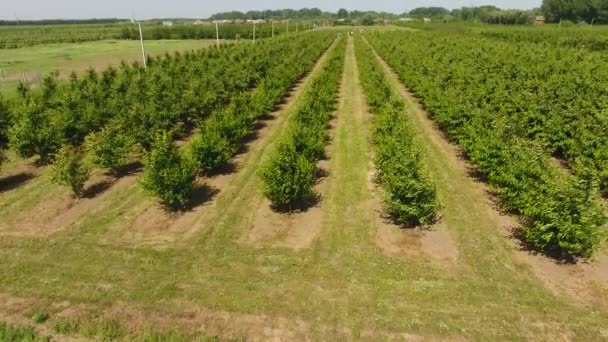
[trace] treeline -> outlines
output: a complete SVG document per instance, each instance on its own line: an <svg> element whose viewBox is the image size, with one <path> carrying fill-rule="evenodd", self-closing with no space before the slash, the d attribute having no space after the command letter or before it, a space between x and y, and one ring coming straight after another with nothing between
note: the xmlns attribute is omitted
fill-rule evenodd
<svg viewBox="0 0 608 342"><path fill-rule="evenodd" d="M559 22L562 20L568 20L576 23L579 22L606 24L608 23L608 1L602 0L571 0L567 1L561 0L544 0L541 7L548 20L552 22Z"/></svg>
<svg viewBox="0 0 608 342"><path fill-rule="evenodd" d="M369 40L409 87L419 96L436 121L463 150L483 177L493 188L504 209L520 215L525 224L524 235L527 242L537 249L565 256L591 256L603 239L602 231L607 221L598 193L608 191L608 140L605 133L608 126L602 112L607 99L604 87L608 66L601 54L575 49L556 48L528 43L506 43L475 36L434 31L430 32L376 33ZM570 169L562 170L555 158L567 161Z"/></svg>
<svg viewBox="0 0 608 342"><path fill-rule="evenodd" d="M519 24L530 23L533 17L540 15L545 15L547 22L556 23L567 21L575 23L583 22L589 24L604 24L608 23L608 2L603 0L574 0L570 1L558 0L543 0L542 7L529 10L509 9L501 9L495 6L490 5L474 7L464 7L457 9L449 10L442 7L422 7L416 8L404 14L413 18L429 18L449 20L475 21L494 24Z"/></svg>
<svg viewBox="0 0 608 342"><path fill-rule="evenodd" d="M246 20L250 19L254 20L261 19L268 20L272 19L276 20L293 19L310 19L324 17L330 17L333 15L328 12L324 12L317 8L303 8L298 10L292 9L268 10L243 12L237 11L223 12L214 14L208 19L213 20Z"/></svg>
<svg viewBox="0 0 608 342"><path fill-rule="evenodd" d="M450 20L475 21L494 24L523 24L530 23L533 17L541 14L539 9L526 10L510 9L501 9L495 6L489 6L469 7L464 7L457 9L450 10L440 7L420 7L409 11L406 15L413 18L426 18Z"/></svg>
<svg viewBox="0 0 608 342"><path fill-rule="evenodd" d="M219 13L215 14L210 17L211 20L247 20L251 19L276 20L299 19L303 20L316 19L325 19L330 20L341 19L360 20L366 17L394 19L399 16L393 13L372 11L363 11L355 10L349 11L341 7L337 12L324 12L317 8L304 8L299 10L290 9L274 10L253 11L243 12L235 11Z"/></svg>

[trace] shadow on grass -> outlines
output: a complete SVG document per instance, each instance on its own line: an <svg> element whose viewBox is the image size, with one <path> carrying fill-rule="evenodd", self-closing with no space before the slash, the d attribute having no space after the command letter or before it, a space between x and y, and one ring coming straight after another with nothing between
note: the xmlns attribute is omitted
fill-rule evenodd
<svg viewBox="0 0 608 342"><path fill-rule="evenodd" d="M571 255L565 251L561 249L543 250L533 245L527 241L525 234L525 229L522 227L515 227L510 230L509 236L517 243L517 247L522 251L534 255L542 255L550 259L556 263L561 264L576 264L583 260Z"/></svg>
<svg viewBox="0 0 608 342"><path fill-rule="evenodd" d="M27 172L23 172L17 174L5 177L0 179L0 192L3 192L15 189L16 188L25 184L35 177L35 174Z"/></svg>

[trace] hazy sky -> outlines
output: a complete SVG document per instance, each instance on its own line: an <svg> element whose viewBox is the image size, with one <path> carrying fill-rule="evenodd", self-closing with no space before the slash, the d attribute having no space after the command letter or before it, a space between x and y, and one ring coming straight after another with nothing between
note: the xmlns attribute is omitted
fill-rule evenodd
<svg viewBox="0 0 608 342"><path fill-rule="evenodd" d="M14 19L14 15L21 19L66 18L101 18L112 17L129 18L133 9L137 18L172 17L205 18L216 12L234 10L246 11L252 10L313 7L333 12L342 7L349 9L386 11L400 13L421 6L442 6L450 9L465 6L474 6L490 4L503 8L518 8L527 9L540 6L541 0L412 0L408 1L388 0L342 0L332 1L310 0L272 0L258 1L236 0L69 0L0 0L0 19Z"/></svg>

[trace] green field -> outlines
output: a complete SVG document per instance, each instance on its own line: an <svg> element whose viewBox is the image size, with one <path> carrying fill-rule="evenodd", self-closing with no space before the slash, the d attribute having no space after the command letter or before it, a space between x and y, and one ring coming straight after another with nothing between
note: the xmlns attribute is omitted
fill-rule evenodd
<svg viewBox="0 0 608 342"><path fill-rule="evenodd" d="M73 338L128 341L299 340L326 341L358 340L539 341L603 341L608 339L608 257L601 247L591 258L574 264L555 259L527 247L512 233L527 228L524 216L505 210L492 186L461 148L473 138L457 144L439 124L441 110L462 117L430 101L443 95L433 83L450 74L458 85L481 84L462 68L453 72L445 62L445 72L431 79L407 70L422 65L427 72L438 58L426 55L425 44L438 49L479 39L488 44L486 38L405 31L385 27L380 30L353 28L353 36L337 29L326 36L328 48L278 106L257 114L255 129L239 141L238 151L222 169L197 173L196 181L205 185L206 193L184 210L169 210L142 189L140 169L119 177L97 168L85 185L94 195L75 198L69 189L52 182L49 167L16 157L13 150L0 170L0 340L68 339ZM388 191L379 184L374 131L376 117L362 83L370 69L380 74L390 90L382 101L398 100L403 106L399 118L408 122L417 153L440 204L432 224L405 228L387 217L383 200ZM318 196L314 205L291 212L274 210L264 193L260 170L291 133L301 109L311 105L312 87L336 55L344 63L330 123L314 127L327 131L323 158L315 163L315 190ZM138 42L104 41L88 43L47 45L0 51L0 66L16 77L22 72L79 71L139 58ZM212 41L147 41L149 54L205 47ZM252 114L233 109L254 98L244 84L226 104L235 116ZM201 63L225 67L229 77L248 79L249 75L225 66L221 50ZM267 41L269 50L276 41L296 51L300 48L287 45L287 40L303 39L322 33L302 33ZM245 44L226 46L234 64L247 59ZM404 63L395 51L409 46L426 61L410 58ZM165 84L182 84L162 69L147 68ZM205 96L226 85L213 79L206 83L184 82L206 88ZM222 112L214 106L212 114L188 113L203 122L195 133L200 133L213 115ZM179 59L165 68L174 72L193 66ZM478 56L463 48L461 59L474 65ZM540 161L550 153L526 141ZM504 46L521 32L509 31L499 40ZM151 102L170 97L150 87ZM189 136L184 134L178 144L187 150ZM465 91L449 98L454 108ZM477 126L479 135L495 123ZM559 169L565 180L578 176ZM419 87L412 93L407 77ZM469 91L467 100L483 92ZM585 58L600 58L596 50ZM13 90L16 79L4 86ZM557 172L558 162L548 172ZM598 183L589 191L599 192ZM249 72L260 66L253 62Z"/></svg>
<svg viewBox="0 0 608 342"><path fill-rule="evenodd" d="M139 41L119 40L98 41L77 43L63 43L40 45L14 49L0 49L0 91L10 96L14 95L15 87L24 75L32 85L38 84L44 75L51 72L58 71L61 78L66 79L72 71L82 73L91 67L99 71L110 65L117 65L123 60L127 62L141 61L141 47ZM146 53L151 56L160 55L177 51L187 51L199 49L215 44L214 40L154 40L145 42Z"/></svg>

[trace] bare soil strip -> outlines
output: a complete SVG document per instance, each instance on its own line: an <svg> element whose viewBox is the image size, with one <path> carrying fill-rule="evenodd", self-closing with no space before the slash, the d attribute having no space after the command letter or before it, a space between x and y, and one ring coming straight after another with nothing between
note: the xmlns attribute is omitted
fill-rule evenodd
<svg viewBox="0 0 608 342"><path fill-rule="evenodd" d="M594 307L608 307L608 257L602 255L590 263L580 263L572 265L561 264L544 256L534 254L524 248L519 241L513 238L513 231L520 226L514 217L500 213L487 185L472 178L473 168L468 162L459 157L463 155L459 147L449 142L443 133L432 120L430 115L415 97L399 80L398 76L376 52L377 57L391 81L406 100L412 110L416 124L426 142L425 146L428 152L430 169L434 174L435 179L442 182L450 182L450 194L440 193L442 203L450 203L445 209L445 216L455 216L468 220L476 220L489 228L498 228L498 233L504 237L517 259L526 263L536 276L549 289L557 295L565 294L576 304ZM458 199L444 200L457 197Z"/></svg>

